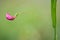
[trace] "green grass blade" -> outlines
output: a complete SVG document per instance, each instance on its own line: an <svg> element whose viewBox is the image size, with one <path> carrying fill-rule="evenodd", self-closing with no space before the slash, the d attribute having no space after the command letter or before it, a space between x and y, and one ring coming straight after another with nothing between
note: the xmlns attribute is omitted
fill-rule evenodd
<svg viewBox="0 0 60 40"><path fill-rule="evenodd" d="M57 0L51 0L51 11L52 21L52 25L54 29L54 40L56 40L56 8Z"/></svg>
<svg viewBox="0 0 60 40"><path fill-rule="evenodd" d="M56 28L56 4L57 0L51 0L51 10L52 22L53 28Z"/></svg>

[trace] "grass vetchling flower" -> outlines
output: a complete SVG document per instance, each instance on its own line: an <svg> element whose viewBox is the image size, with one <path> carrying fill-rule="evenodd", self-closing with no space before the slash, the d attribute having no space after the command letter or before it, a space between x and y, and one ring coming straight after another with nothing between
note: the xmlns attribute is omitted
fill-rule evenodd
<svg viewBox="0 0 60 40"><path fill-rule="evenodd" d="M16 18L17 14L17 12L15 16L10 15L10 13L6 13L6 19L9 20L14 20Z"/></svg>

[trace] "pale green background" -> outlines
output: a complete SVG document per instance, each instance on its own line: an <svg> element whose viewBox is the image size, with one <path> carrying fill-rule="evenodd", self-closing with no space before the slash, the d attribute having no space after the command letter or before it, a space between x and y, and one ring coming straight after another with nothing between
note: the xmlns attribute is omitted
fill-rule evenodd
<svg viewBox="0 0 60 40"><path fill-rule="evenodd" d="M53 32L54 33L53 31L51 19L51 0L0 0L0 40L53 40L53 34L54 36ZM24 13L18 15L18 16L14 21L10 21L6 20L6 16L5 18L6 12L10 12L11 15L15 15L13 14L22 12ZM58 40L60 39L59 37L60 37L59 35L60 31L59 32L60 27L59 29L60 23L60 17L59 19L60 15L59 16L60 11L58 10L60 10L59 1L60 0L58 0L57 11L57 28Z"/></svg>

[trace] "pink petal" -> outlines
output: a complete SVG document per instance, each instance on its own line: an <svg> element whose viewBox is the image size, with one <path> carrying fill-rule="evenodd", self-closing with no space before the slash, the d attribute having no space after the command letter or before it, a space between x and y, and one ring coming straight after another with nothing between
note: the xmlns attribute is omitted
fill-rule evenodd
<svg viewBox="0 0 60 40"><path fill-rule="evenodd" d="M6 13L6 19L10 20L14 20L15 18L15 16L12 16L8 13Z"/></svg>

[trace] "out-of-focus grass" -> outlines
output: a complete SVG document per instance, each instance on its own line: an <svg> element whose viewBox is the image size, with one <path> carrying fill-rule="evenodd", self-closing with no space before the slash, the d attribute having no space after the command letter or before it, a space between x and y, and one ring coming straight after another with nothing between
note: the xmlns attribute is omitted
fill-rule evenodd
<svg viewBox="0 0 60 40"><path fill-rule="evenodd" d="M60 8L60 0L58 0L57 3L57 28L56 26L57 32L57 40L60 40L60 30L59 32L60 28L60 17L59 19L60 15L60 10L59 12Z"/></svg>
<svg viewBox="0 0 60 40"><path fill-rule="evenodd" d="M0 9L0 27L1 33L0 31L1 39L5 40L3 38L7 37L6 38L6 40L18 40L16 39L23 40L41 40L39 39L44 40L53 40L53 31L51 23L51 17L50 12L51 14L50 9L50 0L10 0L6 1L8 0L2 0L4 1L0 1L0 6L1 4ZM5 19L5 16L6 12L10 12L12 16L13 15L17 12L18 14L20 12L23 11L23 14L19 15L14 21L9 21Z"/></svg>

